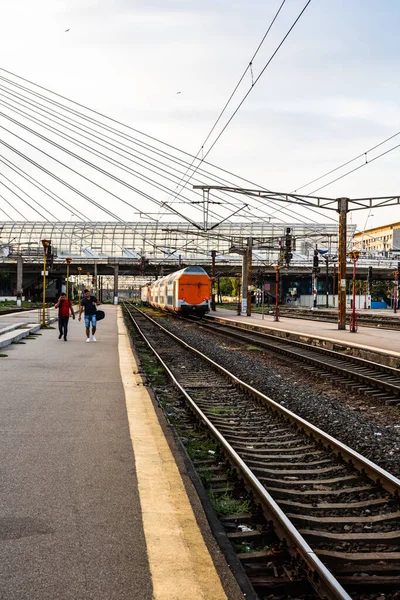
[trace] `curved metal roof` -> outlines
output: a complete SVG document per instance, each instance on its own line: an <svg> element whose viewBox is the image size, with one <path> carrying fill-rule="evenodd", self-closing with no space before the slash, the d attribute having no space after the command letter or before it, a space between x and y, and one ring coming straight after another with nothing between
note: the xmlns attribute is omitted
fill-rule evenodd
<svg viewBox="0 0 400 600"><path fill-rule="evenodd" d="M315 243L317 237L330 236L332 248L336 247L337 225L333 223L308 225L296 223L279 224L262 222L227 222L205 232L200 225L196 227L189 223L179 222L161 223L137 222L27 222L0 221L0 246L9 245L13 251L26 255L32 255L42 250L41 239L50 239L59 257L74 256L95 258L110 257L132 259L139 259L144 255L150 260L179 260L179 256L193 260L197 257L202 258L209 256L211 250L216 250L220 254L229 255L231 246L244 245L246 238L251 237L261 245L263 240L266 248L270 244L269 251L275 251L271 248L277 245L277 240L284 236L287 227L291 227L291 233L298 241L297 252L301 252L301 246L308 238L308 243ZM348 232L349 240L352 236L355 226L350 226ZM238 254L232 249L233 254Z"/></svg>

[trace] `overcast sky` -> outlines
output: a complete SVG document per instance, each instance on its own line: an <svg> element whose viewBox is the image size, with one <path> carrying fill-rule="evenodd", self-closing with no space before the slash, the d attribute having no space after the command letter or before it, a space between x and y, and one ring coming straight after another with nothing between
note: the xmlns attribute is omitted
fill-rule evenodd
<svg viewBox="0 0 400 600"><path fill-rule="evenodd" d="M282 0L66 0L0 0L0 66L80 102L191 153L196 153L249 61ZM313 0L301 19L236 116L210 153L209 161L273 190L289 192L370 148L400 130L399 38L400 4L397 0ZM400 148L319 192L332 197L400 194ZM307 0L288 0L252 66L256 77ZM372 210L367 226L400 220L400 208ZM250 72L231 105L233 110L251 83ZM369 155L368 159L400 142L400 136ZM368 213L364 212L352 218L362 230ZM303 193L311 193L318 185L302 188ZM161 194L160 199L165 201L169 195Z"/></svg>

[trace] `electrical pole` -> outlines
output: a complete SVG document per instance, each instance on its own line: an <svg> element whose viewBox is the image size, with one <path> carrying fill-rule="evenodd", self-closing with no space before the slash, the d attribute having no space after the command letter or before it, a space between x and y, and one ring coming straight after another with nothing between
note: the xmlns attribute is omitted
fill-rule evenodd
<svg viewBox="0 0 400 600"><path fill-rule="evenodd" d="M314 253L313 260L312 279L313 301L313 305L312 310L316 310L317 308L317 275L320 269L319 268L319 254L317 248L315 248Z"/></svg>
<svg viewBox="0 0 400 600"><path fill-rule="evenodd" d="M354 250L349 253L350 258L353 260L353 270L352 293L352 310L350 322L350 332L354 333L357 331L356 314L356 309L355 305L356 301L356 267L357 261L360 255L360 251Z"/></svg>
<svg viewBox="0 0 400 600"><path fill-rule="evenodd" d="M47 262L48 248L51 247L51 240L46 240L41 240L43 247L43 286L42 309L42 328L46 327L46 290Z"/></svg>
<svg viewBox="0 0 400 600"><path fill-rule="evenodd" d="M328 260L328 256L324 257L326 258L326 308L329 308L329 277Z"/></svg>
<svg viewBox="0 0 400 600"><path fill-rule="evenodd" d="M211 310L214 311L216 310L215 285L215 266L216 250L212 250L211 253L212 262L211 269Z"/></svg>
<svg viewBox="0 0 400 600"><path fill-rule="evenodd" d="M275 322L279 322L279 277L280 265L274 265L274 267L276 274L276 284L275 293L276 297L275 310L274 320Z"/></svg>
<svg viewBox="0 0 400 600"><path fill-rule="evenodd" d="M18 257L17 255L17 306L20 307L22 306L23 286L23 258L20 254Z"/></svg>
<svg viewBox="0 0 400 600"><path fill-rule="evenodd" d="M237 311L237 315L240 316L241 314L241 278L239 273L238 275L238 300Z"/></svg>
<svg viewBox="0 0 400 600"><path fill-rule="evenodd" d="M70 265L72 261L72 258L68 257L64 260L66 260L66 295L67 301L69 298L69 281Z"/></svg>
<svg viewBox="0 0 400 600"><path fill-rule="evenodd" d="M247 294L248 282L248 249L247 246L244 250L242 258L242 295L241 312L247 315L247 306L248 298Z"/></svg>
<svg viewBox="0 0 400 600"><path fill-rule="evenodd" d="M247 245L246 249L247 255L247 316L251 316L251 298L252 276L252 251L253 241L251 237L247 239Z"/></svg>
<svg viewBox="0 0 400 600"><path fill-rule="evenodd" d="M346 330L346 257L347 235L347 214L349 210L348 206L349 200L348 198L338 198L339 225L338 256L339 263L338 264L338 330Z"/></svg>

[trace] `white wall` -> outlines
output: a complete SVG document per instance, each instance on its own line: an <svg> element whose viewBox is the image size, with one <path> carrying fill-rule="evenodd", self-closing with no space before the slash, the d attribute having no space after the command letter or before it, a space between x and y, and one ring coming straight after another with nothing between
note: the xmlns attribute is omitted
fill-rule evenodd
<svg viewBox="0 0 400 600"><path fill-rule="evenodd" d="M313 295L301 295L300 299L295 302L287 305L289 306L312 307L314 298ZM317 308L326 308L326 294L317 294ZM338 308L338 296L329 295L328 300L329 308ZM363 309L364 307L365 296L356 294L356 309ZM350 309L352 296L347 294L346 299L346 305Z"/></svg>

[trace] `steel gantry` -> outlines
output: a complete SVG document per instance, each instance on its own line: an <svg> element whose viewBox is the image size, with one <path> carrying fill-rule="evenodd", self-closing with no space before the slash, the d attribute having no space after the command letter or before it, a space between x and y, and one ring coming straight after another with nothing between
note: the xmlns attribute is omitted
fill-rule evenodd
<svg viewBox="0 0 400 600"><path fill-rule="evenodd" d="M391 196L352 198L343 197L339 198L331 198L319 196L311 196L292 193L280 192L224 186L206 185L194 185L193 189L202 189L209 199L210 190L223 191L228 193L237 194L285 203L293 204L307 208L330 210L339 213L338 267L338 330L346 330L346 275L347 231L347 214L351 211L381 208L400 204L400 196L395 195Z"/></svg>

